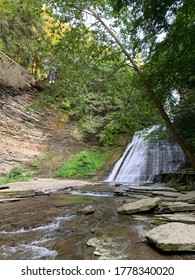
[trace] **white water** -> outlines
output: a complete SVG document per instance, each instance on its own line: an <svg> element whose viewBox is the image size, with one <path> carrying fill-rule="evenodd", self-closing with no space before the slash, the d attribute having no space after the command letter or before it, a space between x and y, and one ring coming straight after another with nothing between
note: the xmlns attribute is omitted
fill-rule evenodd
<svg viewBox="0 0 195 280"><path fill-rule="evenodd" d="M39 259L53 259L58 255L57 251L53 250L50 250L44 247L36 246L32 244L19 244L21 245L10 247L5 247L3 244L3 247L5 251L4 255L5 259L8 258L14 258L15 255L20 255L20 258L23 259L30 259L34 260Z"/></svg>
<svg viewBox="0 0 195 280"><path fill-rule="evenodd" d="M124 153L115 165L112 171L107 180L109 182L130 183L134 183L153 182L154 176L163 173L170 173L178 171L186 162L185 156L182 150L176 143L172 143L167 140L162 140L155 142L150 140L152 139L146 138L146 134L150 132L156 128L152 127L147 133L143 133L137 132L134 136L132 141L127 147Z"/></svg>
<svg viewBox="0 0 195 280"><path fill-rule="evenodd" d="M57 251L49 249L49 243L54 240L55 235L49 234L60 228L61 222L66 222L70 221L76 217L77 217L77 214L71 214L69 215L55 217L51 223L45 225L41 225L37 227L27 229L21 228L14 231L0 231L0 236L6 235L12 236L17 234L22 241L22 236L26 236L29 233L35 233L33 241L25 243L21 242L21 244L15 244L14 246L4 245L1 246L2 253L5 259L9 259L11 258L15 259L16 256L22 259L54 259L58 255ZM38 240L36 239L39 235Z"/></svg>

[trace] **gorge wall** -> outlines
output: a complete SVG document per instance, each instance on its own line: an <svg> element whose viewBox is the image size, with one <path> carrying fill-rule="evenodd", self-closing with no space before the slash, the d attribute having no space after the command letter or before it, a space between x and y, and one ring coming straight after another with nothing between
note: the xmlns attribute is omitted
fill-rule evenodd
<svg viewBox="0 0 195 280"><path fill-rule="evenodd" d="M74 124L69 122L67 116L60 114L57 110L53 110L36 113L31 110L29 106L37 97L38 93L34 89L30 88L22 90L0 85L0 174L4 174L10 171L13 167L22 166L37 159L50 152L54 153L54 159L56 165L60 165L70 153L73 153L80 149L82 145L79 140L79 138Z"/></svg>

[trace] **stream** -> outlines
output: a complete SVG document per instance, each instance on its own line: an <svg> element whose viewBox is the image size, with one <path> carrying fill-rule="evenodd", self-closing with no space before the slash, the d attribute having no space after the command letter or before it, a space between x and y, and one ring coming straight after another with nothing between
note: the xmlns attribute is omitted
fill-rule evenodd
<svg viewBox="0 0 195 280"><path fill-rule="evenodd" d="M145 233L155 226L151 222L153 218L152 214L132 215L119 215L115 210L125 202L136 198L117 195L114 192L114 187L107 184L88 186L77 189L61 190L31 197L12 202L0 203L0 259L3 260L29 259L33 260L37 259L76 260L105 259L128 259L145 260L195 259L195 255L191 254L165 254L157 250L146 243L144 239ZM102 254L96 255L94 253L95 248L87 245L88 240L96 237L96 241L103 244ZM95 210L88 213L84 210L90 206Z"/></svg>

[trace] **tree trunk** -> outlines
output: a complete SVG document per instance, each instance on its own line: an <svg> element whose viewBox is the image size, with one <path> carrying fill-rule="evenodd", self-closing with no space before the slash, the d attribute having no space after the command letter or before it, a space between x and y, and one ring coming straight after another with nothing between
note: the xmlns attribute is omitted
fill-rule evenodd
<svg viewBox="0 0 195 280"><path fill-rule="evenodd" d="M116 35L104 21L99 17L97 13L90 8L89 9L89 10L93 15L105 28L109 33L115 40L116 42L120 47L122 51L130 62L140 78L149 96L153 101L159 112L164 120L166 125L170 131L173 136L175 140L180 146L185 154L192 167L195 173L195 157L185 142L182 138L177 132L175 127L171 121L165 110L163 106L157 97L151 86L147 80L145 78L143 74L136 63L130 55L129 53L118 37Z"/></svg>

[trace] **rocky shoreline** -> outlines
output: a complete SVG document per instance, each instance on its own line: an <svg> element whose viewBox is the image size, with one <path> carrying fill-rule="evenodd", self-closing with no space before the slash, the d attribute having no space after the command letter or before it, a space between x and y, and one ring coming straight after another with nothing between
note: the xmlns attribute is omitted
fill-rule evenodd
<svg viewBox="0 0 195 280"><path fill-rule="evenodd" d="M131 215L141 213L153 213L153 219L154 228L146 234L145 238L149 243L154 244L157 248L167 252L175 252L177 251L190 252L188 251L195 252L195 191L191 191L182 193L173 189L168 188L164 185L160 186L159 190L155 190L151 187L147 187L143 188L139 187L136 191L140 194L141 192L150 197L146 197L141 199L134 202L126 203L117 209L119 214L127 215ZM132 193L132 187L126 189L126 193ZM135 194L135 189L133 189L133 190Z"/></svg>

